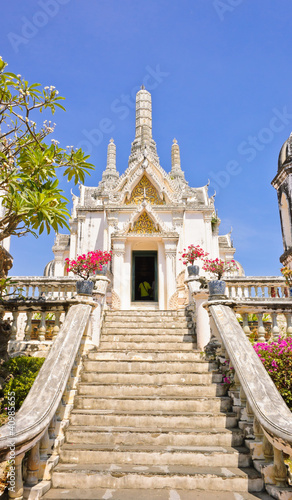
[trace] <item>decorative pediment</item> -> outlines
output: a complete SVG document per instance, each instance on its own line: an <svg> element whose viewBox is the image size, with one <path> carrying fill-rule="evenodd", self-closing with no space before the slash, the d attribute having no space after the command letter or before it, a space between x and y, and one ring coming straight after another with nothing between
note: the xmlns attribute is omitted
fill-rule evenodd
<svg viewBox="0 0 292 500"><path fill-rule="evenodd" d="M159 230L154 223L155 222L151 219L146 211L143 211L142 213L134 223L132 227L132 228L129 229L128 233L144 234L155 233L159 233Z"/></svg>
<svg viewBox="0 0 292 500"><path fill-rule="evenodd" d="M132 204L141 204L144 200L151 204L160 205L165 204L165 201L160 198L157 190L150 181L148 177L144 174L134 188L129 199L125 202L127 205Z"/></svg>
<svg viewBox="0 0 292 500"><path fill-rule="evenodd" d="M118 203L133 204L140 204L144 199L144 194L146 194L146 199L152 204L163 204L167 203L176 204L181 200L180 194L175 183L159 164L153 161L150 154L146 157L141 154L137 160L131 163L131 165L120 178L113 192L113 196Z"/></svg>

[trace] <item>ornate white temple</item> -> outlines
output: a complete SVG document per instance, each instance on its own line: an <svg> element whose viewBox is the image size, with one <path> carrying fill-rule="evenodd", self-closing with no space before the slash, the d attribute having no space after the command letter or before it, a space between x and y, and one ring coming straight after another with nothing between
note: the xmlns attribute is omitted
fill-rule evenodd
<svg viewBox="0 0 292 500"><path fill-rule="evenodd" d="M57 235L53 250L55 258L46 268L45 275L66 276L65 257L73 258L82 253L96 249L113 250L113 257L109 274L111 278L111 295L113 307L128 310L148 306L159 309L175 309L187 303L186 289L184 284L185 268L180 260L182 250L191 244L199 245L214 258L219 257L225 260L231 260L235 252L229 234L219 237L218 232L220 220L216 215L213 196L208 196L208 184L198 188L189 187L181 167L179 144L174 139L171 151L171 170L168 174L160 164L155 142L152 137L152 113L151 94L143 88L136 95L136 127L127 169L120 176L116 168L116 147L112 138L108 146L107 164L98 187L80 186L80 197L73 195L73 209L70 221L71 235ZM148 281L154 289L152 303L141 302L139 291L139 283L144 280Z"/></svg>

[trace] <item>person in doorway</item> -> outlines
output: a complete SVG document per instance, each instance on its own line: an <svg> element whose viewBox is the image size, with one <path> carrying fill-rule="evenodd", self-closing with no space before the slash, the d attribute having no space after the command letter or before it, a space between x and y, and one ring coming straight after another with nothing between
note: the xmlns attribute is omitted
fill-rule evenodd
<svg viewBox="0 0 292 500"><path fill-rule="evenodd" d="M145 300L150 299L150 291L152 290L150 284L145 280L146 281L142 281L139 285L139 289L140 295L141 300Z"/></svg>

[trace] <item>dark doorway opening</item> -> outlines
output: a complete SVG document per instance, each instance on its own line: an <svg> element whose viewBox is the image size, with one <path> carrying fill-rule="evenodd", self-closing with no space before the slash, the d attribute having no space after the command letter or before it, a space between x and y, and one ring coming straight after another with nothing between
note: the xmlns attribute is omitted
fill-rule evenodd
<svg viewBox="0 0 292 500"><path fill-rule="evenodd" d="M132 255L132 301L157 301L158 299L157 267L157 252L153 251L134 251ZM141 298L141 286L139 287L140 284L146 282L150 285L153 293L145 298Z"/></svg>

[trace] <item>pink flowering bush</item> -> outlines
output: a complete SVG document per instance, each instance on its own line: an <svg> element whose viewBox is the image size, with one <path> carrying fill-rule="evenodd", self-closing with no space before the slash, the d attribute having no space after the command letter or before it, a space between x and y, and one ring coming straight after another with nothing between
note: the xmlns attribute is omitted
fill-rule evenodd
<svg viewBox="0 0 292 500"><path fill-rule="evenodd" d="M262 342L255 343L253 347L271 377L279 392L285 401L288 407L292 410L292 337L287 337L285 338L280 338L276 341L270 343Z"/></svg>
<svg viewBox="0 0 292 500"><path fill-rule="evenodd" d="M68 258L65 259L67 266L67 271L72 272L87 281L91 275L92 277L98 270L102 270L102 266L106 264L111 261L112 255L111 251L107 252L105 251L97 250L95 251L91 251L86 254L81 255L77 256L76 260L71 260Z"/></svg>
<svg viewBox="0 0 292 500"><path fill-rule="evenodd" d="M204 260L203 270L215 275L218 280L220 280L225 272L230 271L234 271L238 270L238 266L236 264L235 260L228 261L226 262L221 259L217 258L212 260L208 259Z"/></svg>
<svg viewBox="0 0 292 500"><path fill-rule="evenodd" d="M188 246L188 248L183 250L182 257L183 263L185 265L189 265L187 264L193 265L194 261L198 259L202 259L208 255L199 245L195 246L192 244Z"/></svg>

